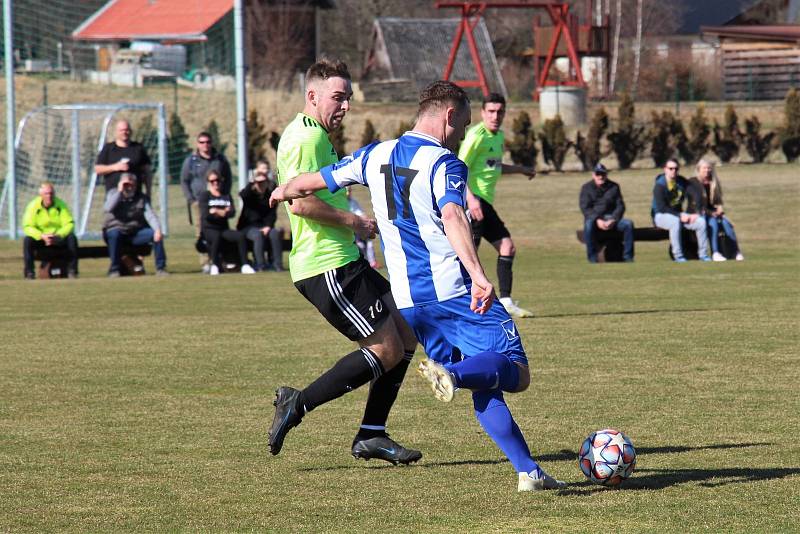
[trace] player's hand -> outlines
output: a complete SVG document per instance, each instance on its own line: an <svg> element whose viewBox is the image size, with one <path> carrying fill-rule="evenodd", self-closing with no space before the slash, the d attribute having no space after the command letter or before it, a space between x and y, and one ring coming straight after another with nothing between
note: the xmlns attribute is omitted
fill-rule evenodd
<svg viewBox="0 0 800 534"><path fill-rule="evenodd" d="M596 226L601 230L605 230L607 229L607 225L605 221L602 219L597 219L596 222Z"/></svg>
<svg viewBox="0 0 800 534"><path fill-rule="evenodd" d="M153 238L154 242L159 242L163 239L163 235L161 231L160 230L156 230L154 233L154 237Z"/></svg>
<svg viewBox="0 0 800 534"><path fill-rule="evenodd" d="M485 314L491 307L495 298L494 289L491 283L485 277L481 280L472 279L471 300L470 309L474 312L481 315Z"/></svg>
<svg viewBox="0 0 800 534"><path fill-rule="evenodd" d="M353 228L354 232L359 239L366 240L374 238L377 234L377 220L359 216L354 216Z"/></svg>
<svg viewBox="0 0 800 534"><path fill-rule="evenodd" d="M267 236L272 229L270 226L265 226L260 229L260 231L263 236Z"/></svg>
<svg viewBox="0 0 800 534"><path fill-rule="evenodd" d="M115 164L116 171L121 172L125 172L129 170L129 165L128 161L121 160Z"/></svg>
<svg viewBox="0 0 800 534"><path fill-rule="evenodd" d="M467 196L467 204L470 214L471 218L476 221L481 221L484 217L482 211L480 202L478 198L471 194Z"/></svg>
<svg viewBox="0 0 800 534"><path fill-rule="evenodd" d="M274 208L281 202L286 201L285 194L286 184L280 185L275 188L270 196L269 203L270 207Z"/></svg>

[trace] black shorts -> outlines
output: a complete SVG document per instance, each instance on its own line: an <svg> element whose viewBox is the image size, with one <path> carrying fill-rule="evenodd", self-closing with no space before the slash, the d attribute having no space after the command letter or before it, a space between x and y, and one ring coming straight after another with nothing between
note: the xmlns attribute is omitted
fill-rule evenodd
<svg viewBox="0 0 800 534"><path fill-rule="evenodd" d="M296 282L295 286L305 298L315 306L327 321L350 340L358 341L367 337L379 329L390 315L390 310L382 298L390 292L390 283L361 258L339 268Z"/></svg>
<svg viewBox="0 0 800 534"><path fill-rule="evenodd" d="M500 219L492 205L487 202L482 198L478 197L483 215L483 219L479 221L472 219L472 227L473 239L476 247L480 243L481 237L493 244L504 238L509 238L510 234L502 220Z"/></svg>

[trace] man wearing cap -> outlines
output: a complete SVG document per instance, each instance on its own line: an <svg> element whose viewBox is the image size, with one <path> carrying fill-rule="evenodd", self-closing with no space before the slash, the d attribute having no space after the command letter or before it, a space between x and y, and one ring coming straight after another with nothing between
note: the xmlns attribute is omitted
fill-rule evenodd
<svg viewBox="0 0 800 534"><path fill-rule="evenodd" d="M121 250L123 246L140 246L152 243L155 257L156 275L161 276L167 275L166 266L166 257L160 223L147 198L143 193L137 191L137 176L131 173L123 172L115 189L108 192L104 205L104 215L103 234L108 246L110 260L109 277L120 277Z"/></svg>
<svg viewBox="0 0 800 534"><path fill-rule="evenodd" d="M623 236L623 261L632 262L634 257L633 222L629 219L623 218L625 206L619 185L607 178L608 170L603 164L599 163L593 168L592 179L581 187L579 204L584 217L584 238L586 245L588 259L590 263L597 263L597 251L595 247L595 237L597 232L619 231Z"/></svg>

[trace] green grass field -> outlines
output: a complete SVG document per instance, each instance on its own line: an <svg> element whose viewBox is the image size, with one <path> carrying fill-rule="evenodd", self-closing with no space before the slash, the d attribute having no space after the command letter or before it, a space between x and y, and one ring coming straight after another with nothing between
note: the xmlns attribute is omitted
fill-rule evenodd
<svg viewBox="0 0 800 534"><path fill-rule="evenodd" d="M200 276L178 190L172 190L171 235L167 242L171 278L106 279L107 260L84 260L80 280L22 281L21 242L0 241L0 523L0 531L292 531L296 532L681 531L800 531L800 396L800 305L800 166L744 165L720 168L728 208L747 258L746 262L672 264L668 259L666 242L638 244L635 264L589 265L574 232L581 224L576 195L587 175L569 174L503 180L497 205L518 244L514 296L538 317L518 321L532 366L533 386L508 401L536 456L552 474L569 482L566 491L518 495L514 470L475 423L469 395L460 394L450 406L436 402L416 373L408 376L389 424L393 437L424 452L421 463L406 468L355 461L348 453L367 394L361 389L312 413L289 436L278 458L267 453L266 429L272 417L273 390L280 385L304 386L352 346L326 324L292 286L288 274ZM577 467L576 451L587 434L608 425L626 432L639 450L637 472L620 491L589 485ZM653 170L611 174L622 185L630 216L638 226L648 226ZM494 278L494 255L484 245L481 258Z"/></svg>

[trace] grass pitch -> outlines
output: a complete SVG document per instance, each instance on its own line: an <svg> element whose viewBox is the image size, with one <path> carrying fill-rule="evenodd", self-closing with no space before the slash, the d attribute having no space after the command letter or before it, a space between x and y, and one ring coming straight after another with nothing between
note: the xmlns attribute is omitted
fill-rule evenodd
<svg viewBox="0 0 800 534"><path fill-rule="evenodd" d="M514 470L477 426L468 395L460 394L450 406L435 401L423 381L410 372L389 423L393 438L424 451L421 463L403 468L351 459L348 451L367 396L363 388L312 413L290 433L280 456L268 455L265 432L272 416L273 389L280 384L304 386L351 348L294 289L287 274L200 276L178 190L173 190L172 236L167 240L170 278L105 279L106 260L83 260L80 280L23 282L20 242L0 241L0 531L417 531L797 531L800 527L799 365L800 227L798 166L745 165L720 168L728 208L747 258L745 262L674 264L668 261L666 242L637 244L635 264L589 265L574 234L582 222L577 207L578 188L590 176L570 174L502 180L497 204L518 246L513 296L538 317L517 322L531 360L533 386L508 400L536 458L554 475L570 483L566 491L518 495ZM589 485L577 467L576 452L586 434L609 425L629 434L639 453L636 473L619 491ZM648 226L653 170L612 173L622 186L630 216L638 226ZM494 254L484 245L481 251L487 269L494 277Z"/></svg>

